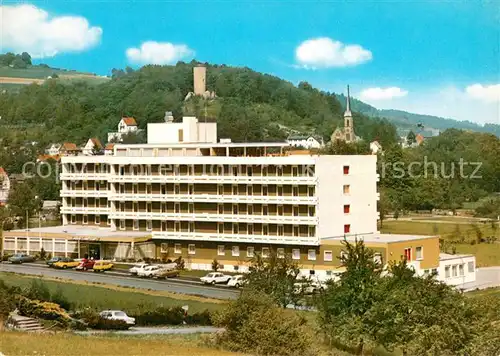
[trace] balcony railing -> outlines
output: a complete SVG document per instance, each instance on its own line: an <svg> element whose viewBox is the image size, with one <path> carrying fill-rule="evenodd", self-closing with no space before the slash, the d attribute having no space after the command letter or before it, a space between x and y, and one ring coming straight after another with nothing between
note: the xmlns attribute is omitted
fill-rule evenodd
<svg viewBox="0 0 500 356"><path fill-rule="evenodd" d="M61 197L107 197L110 193L110 191L104 190L67 190L63 189L60 193Z"/></svg>
<svg viewBox="0 0 500 356"><path fill-rule="evenodd" d="M66 207L61 207L61 214L109 214L111 209L107 207L94 207L90 206L84 207L78 207L64 206Z"/></svg>
<svg viewBox="0 0 500 356"><path fill-rule="evenodd" d="M224 203L237 203L260 204L298 204L315 205L317 202L317 197L303 196L278 196L244 195L228 195L206 194L166 194L126 193L111 193L107 196L109 200L120 201L150 201L173 202L201 202Z"/></svg>
<svg viewBox="0 0 500 356"><path fill-rule="evenodd" d="M169 220L196 221L219 222L231 222L254 223L294 224L312 225L316 225L318 220L316 216L299 216L277 215L258 215L236 214L192 213L157 212L111 211L109 214L109 218L114 219L128 219L151 220Z"/></svg>
<svg viewBox="0 0 500 356"><path fill-rule="evenodd" d="M152 238L155 239L181 240L196 241L208 241L233 243L237 242L244 243L263 243L276 244L299 245L319 246L319 240L314 237L279 236L247 234L225 234L213 233L191 232L164 232L152 232Z"/></svg>
<svg viewBox="0 0 500 356"><path fill-rule="evenodd" d="M199 183L230 184L234 183L245 184L305 184L311 185L316 183L317 179L316 177L303 176L243 176L221 175L108 175L108 181L118 183L122 182L143 183L166 183Z"/></svg>
<svg viewBox="0 0 500 356"><path fill-rule="evenodd" d="M62 180L71 180L75 181L88 180L103 180L107 181L110 176L111 175L108 173L87 173L84 172L80 173L61 173L60 178Z"/></svg>

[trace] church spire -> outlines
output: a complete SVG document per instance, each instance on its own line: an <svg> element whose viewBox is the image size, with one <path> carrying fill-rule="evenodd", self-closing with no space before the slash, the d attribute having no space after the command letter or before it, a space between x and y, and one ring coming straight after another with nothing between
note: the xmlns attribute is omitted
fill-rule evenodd
<svg viewBox="0 0 500 356"><path fill-rule="evenodd" d="M346 110L344 114L344 117L348 116L352 116L351 110L350 107L350 94L349 85L347 85L347 93L346 106Z"/></svg>

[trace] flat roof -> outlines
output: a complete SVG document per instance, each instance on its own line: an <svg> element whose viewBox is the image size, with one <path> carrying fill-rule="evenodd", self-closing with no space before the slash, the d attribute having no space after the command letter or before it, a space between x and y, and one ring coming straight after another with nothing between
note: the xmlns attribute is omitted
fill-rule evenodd
<svg viewBox="0 0 500 356"><path fill-rule="evenodd" d="M453 260L455 259L466 258L474 257L474 255L468 254L454 254L440 253L439 256L440 261Z"/></svg>
<svg viewBox="0 0 500 356"><path fill-rule="evenodd" d="M342 241L346 240L353 243L356 239L361 240L365 242L375 243L400 242L416 240L434 238L437 236L421 235L414 235L392 234L385 234L375 233L373 234L363 234L342 236L328 237L320 239L323 241Z"/></svg>
<svg viewBox="0 0 500 356"><path fill-rule="evenodd" d="M71 235L74 237L88 237L103 238L112 237L119 238L127 237L132 238L143 237L147 237L151 235L149 232L139 231L115 231L110 228L95 227L91 226L71 225L62 225L60 226L55 226L36 228L30 228L27 233L56 234L62 234ZM26 233L26 229L17 229L19 230L4 231L5 234L13 233L18 234L20 238Z"/></svg>
<svg viewBox="0 0 500 356"><path fill-rule="evenodd" d="M200 148L211 148L252 147L288 147L289 144L286 142L249 142L237 143L233 142L227 143L193 142L184 142L186 143L181 143L143 144L115 144L115 149L126 148L180 148L187 147L191 148L195 147Z"/></svg>

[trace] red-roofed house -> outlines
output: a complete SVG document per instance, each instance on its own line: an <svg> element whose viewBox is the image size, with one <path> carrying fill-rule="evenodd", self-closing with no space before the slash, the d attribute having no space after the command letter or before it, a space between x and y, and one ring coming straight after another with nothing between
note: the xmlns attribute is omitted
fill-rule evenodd
<svg viewBox="0 0 500 356"><path fill-rule="evenodd" d="M7 202L10 190L11 184L10 185L10 180L5 170L1 167L0 168L0 205L5 205Z"/></svg>
<svg viewBox="0 0 500 356"><path fill-rule="evenodd" d="M105 155L113 155L114 148L115 144L113 143L108 143L107 145L106 143L105 150Z"/></svg>
<svg viewBox="0 0 500 356"><path fill-rule="evenodd" d="M103 150L103 146L99 139L97 138L90 138L87 142L85 146L83 147L82 151L84 155L94 155Z"/></svg>
<svg viewBox="0 0 500 356"><path fill-rule="evenodd" d="M415 138L416 140L417 145L421 145L424 141L425 138L421 134L417 134Z"/></svg>
<svg viewBox="0 0 500 356"><path fill-rule="evenodd" d="M138 127L135 118L131 117L123 117L120 121L118 125L118 131L116 132L112 132L108 133L108 142L119 142L122 140L122 136L129 133L138 131Z"/></svg>
<svg viewBox="0 0 500 356"><path fill-rule="evenodd" d="M59 153L61 156L66 155L78 155L78 154L80 151L76 144L68 142L64 142L66 143L63 143L60 149Z"/></svg>

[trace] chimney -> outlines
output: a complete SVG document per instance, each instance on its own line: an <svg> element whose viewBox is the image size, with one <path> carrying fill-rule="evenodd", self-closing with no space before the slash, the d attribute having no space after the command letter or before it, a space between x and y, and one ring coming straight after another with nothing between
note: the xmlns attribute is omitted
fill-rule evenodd
<svg viewBox="0 0 500 356"><path fill-rule="evenodd" d="M165 112L164 121L167 123L172 123L174 119L173 115L171 111L167 111Z"/></svg>
<svg viewBox="0 0 500 356"><path fill-rule="evenodd" d="M197 95L202 95L205 93L206 89L206 67L202 65L198 65L193 68L194 84L194 94Z"/></svg>

